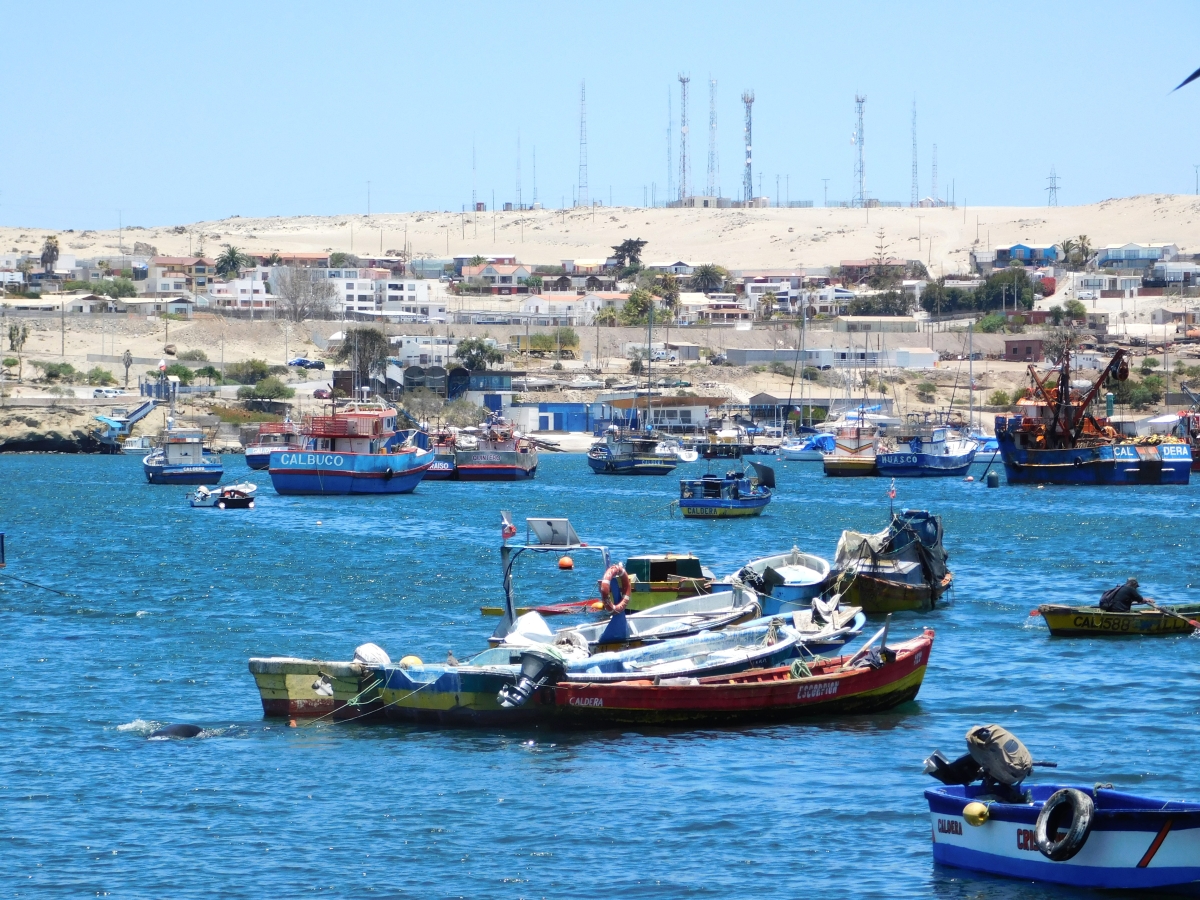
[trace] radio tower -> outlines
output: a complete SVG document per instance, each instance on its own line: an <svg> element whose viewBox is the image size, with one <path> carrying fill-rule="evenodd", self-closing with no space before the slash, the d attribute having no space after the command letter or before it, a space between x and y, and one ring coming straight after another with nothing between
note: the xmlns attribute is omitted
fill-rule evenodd
<svg viewBox="0 0 1200 900"><path fill-rule="evenodd" d="M1058 207L1058 202L1057 192L1058 190L1058 178L1055 171L1055 167L1052 165L1050 176L1048 177L1049 185L1047 189L1048 193L1048 206Z"/></svg>
<svg viewBox="0 0 1200 900"><path fill-rule="evenodd" d="M680 132L681 136L679 160L680 160L679 197L681 203L687 199L689 186L688 121L688 85L690 81L690 77L680 72L678 79L681 85L681 121Z"/></svg>
<svg viewBox="0 0 1200 900"><path fill-rule="evenodd" d="M533 149L532 160L532 196L531 205L536 206L538 202L536 176L536 144Z"/></svg>
<svg viewBox="0 0 1200 900"><path fill-rule="evenodd" d="M667 148L667 172L666 193L667 203L673 195L673 167L672 156L673 134L673 122L671 90L668 87L668 120L666 136Z"/></svg>
<svg viewBox="0 0 1200 900"><path fill-rule="evenodd" d="M716 101L717 79L710 79L710 102L708 170L707 196L720 197L719 174L719 162L717 146L717 114Z"/></svg>
<svg viewBox="0 0 1200 900"><path fill-rule="evenodd" d="M743 200L747 203L753 199L752 156L752 105L756 97L752 90L746 90L741 97L745 111L744 137L745 147L745 164L743 182Z"/></svg>
<svg viewBox="0 0 1200 900"><path fill-rule="evenodd" d="M935 207L940 205L938 193L937 149L937 144L932 144L932 199Z"/></svg>
<svg viewBox="0 0 1200 900"><path fill-rule="evenodd" d="M584 80L581 84L581 115L580 138L579 172L578 189L576 206L587 206L591 204L588 195L587 166L587 142L586 119L586 84Z"/></svg>
<svg viewBox="0 0 1200 900"><path fill-rule="evenodd" d="M918 206L919 202L918 157L917 132L917 120L916 103L914 98L912 113L912 147L911 198L910 205L914 208Z"/></svg>
<svg viewBox="0 0 1200 900"><path fill-rule="evenodd" d="M516 209L519 210L523 209L522 202L521 179L521 155L520 134L518 129L517 142L516 181Z"/></svg>
<svg viewBox="0 0 1200 900"><path fill-rule="evenodd" d="M856 129L853 135L853 142L856 147L856 155L854 171L854 182L856 193L852 201L852 206L863 207L866 203L864 151L865 138L864 131L864 109L866 98L860 95L855 95L856 113Z"/></svg>

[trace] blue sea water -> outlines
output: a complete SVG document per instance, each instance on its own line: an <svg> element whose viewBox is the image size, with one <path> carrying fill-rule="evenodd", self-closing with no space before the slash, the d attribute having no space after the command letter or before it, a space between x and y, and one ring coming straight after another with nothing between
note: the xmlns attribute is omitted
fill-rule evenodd
<svg viewBox="0 0 1200 900"><path fill-rule="evenodd" d="M69 592L65 597L0 577L0 896L285 897L312 895L410 897L876 897L1003 898L1084 896L934 867L920 761L936 747L955 757L969 726L998 721L1022 736L1036 758L1058 761L1057 779L1200 801L1199 639L1173 638L1125 641L1052 639L1029 610L1046 601L1088 602L1132 573L1160 601L1195 600L1195 526L1200 488L994 488L952 479L899 482L896 504L941 513L956 584L950 605L931 614L895 616L892 635L905 638L930 625L938 635L919 699L889 713L763 727L506 732L350 724L292 727L264 718L246 658L274 654L346 659L364 640L432 661L481 648L494 625L477 607L499 601L499 516L568 516L584 541L608 544L617 557L650 550L694 551L719 574L793 545L831 558L841 529L879 530L889 514L884 479L825 479L812 463L776 463L780 490L762 518L705 522L670 518L675 479L596 477L580 455L543 455L536 481L518 484L426 483L412 496L365 498L279 497L237 457L226 457L228 479L249 477L261 486L256 510L191 510L182 487L146 485L137 458L46 456L0 457L0 529L8 535L8 574ZM550 560L518 563L518 601L528 604L592 596L598 572L582 554L574 573L560 573ZM148 731L166 722L195 722L207 730L198 740L147 740Z"/></svg>

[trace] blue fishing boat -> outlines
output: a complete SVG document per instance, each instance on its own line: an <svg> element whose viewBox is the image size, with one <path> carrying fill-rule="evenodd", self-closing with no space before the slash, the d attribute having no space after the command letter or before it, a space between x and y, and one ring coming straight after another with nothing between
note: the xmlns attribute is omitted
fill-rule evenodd
<svg viewBox="0 0 1200 900"><path fill-rule="evenodd" d="M587 453L588 466L598 474L621 475L664 475L674 471L680 460L675 453L659 447L659 439L651 435L614 429L606 432L604 442L595 444Z"/></svg>
<svg viewBox="0 0 1200 900"><path fill-rule="evenodd" d="M876 475L895 477L965 476L975 458L979 445L972 439L953 436L948 427L922 424L911 420L901 427L893 440L889 440L876 454Z"/></svg>
<svg viewBox="0 0 1200 900"><path fill-rule="evenodd" d="M200 428L177 426L173 417L168 417L166 427L160 435L156 446L143 459L143 471L149 483L158 484L206 485L219 483L223 476L223 464L220 455L206 452L204 446L205 434Z"/></svg>
<svg viewBox="0 0 1200 900"><path fill-rule="evenodd" d="M767 616L809 608L814 598L820 595L830 578L830 563L814 555L801 552L796 546L787 552L750 561L730 579L742 582L752 588L760 595L763 615Z"/></svg>
<svg viewBox="0 0 1200 900"><path fill-rule="evenodd" d="M729 470L723 475L710 472L699 478L681 479L678 505L684 517L703 518L749 517L761 514L772 498L772 490L775 486L774 471L768 466L755 462L749 462L754 474L749 474L744 467ZM725 459L741 460L742 450L738 444L706 444L698 449L709 461Z"/></svg>
<svg viewBox="0 0 1200 900"><path fill-rule="evenodd" d="M384 405L356 404L330 416L307 417L300 430L308 449L275 451L271 456L269 472L275 490L281 494L399 494L413 491L433 461L433 450L422 450L411 443L412 433L396 431L396 410Z"/></svg>
<svg viewBox="0 0 1200 900"><path fill-rule="evenodd" d="M298 426L291 422L290 417L283 422L262 423L254 440L244 448L244 458L248 467L255 470L260 470L269 468L271 454L277 451L305 449L306 443Z"/></svg>
<svg viewBox="0 0 1200 900"><path fill-rule="evenodd" d="M968 731L970 753L952 762L936 752L926 761L926 772L946 785L924 791L930 809L934 860L939 864L1030 881L1055 883L1083 888L1140 891L1196 891L1200 886L1200 803L1149 798L1113 790L1111 785L1037 784L1027 788L1022 783L1034 765L1054 765L1034 763L1022 743L1005 730L991 724ZM991 747L976 735L1000 738L1003 747Z"/></svg>
<svg viewBox="0 0 1200 900"><path fill-rule="evenodd" d="M1191 446L1179 438L1136 440L1121 439L1107 419L1090 410L1107 378L1123 381L1128 377L1128 352L1120 349L1086 390L1071 388L1070 352L1064 352L1056 384L1049 384L1049 376L1040 379L1034 366L1029 367L1033 386L1017 404L1020 415L997 416L995 432L1009 483L1087 484L1189 484L1192 461Z"/></svg>

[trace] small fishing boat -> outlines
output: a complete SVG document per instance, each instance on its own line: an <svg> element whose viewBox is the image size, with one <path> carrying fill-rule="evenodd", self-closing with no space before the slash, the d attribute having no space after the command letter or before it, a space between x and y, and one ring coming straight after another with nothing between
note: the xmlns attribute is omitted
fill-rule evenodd
<svg viewBox="0 0 1200 900"><path fill-rule="evenodd" d="M1004 729L992 725L968 731L969 754L952 762L936 752L926 761L926 771L945 785L924 791L929 806L934 861L943 865L1028 881L1094 888L1148 892L1195 890L1200 887L1200 803L1146 797L1117 791L1099 781L1086 785L1056 783L1023 785L1033 766L1053 763L1034 763L1022 743ZM972 734L998 732L1004 748L990 749L977 739L972 747Z"/></svg>
<svg viewBox="0 0 1200 900"><path fill-rule="evenodd" d="M746 584L763 596L763 615L770 615L808 608L814 598L820 595L830 576L830 564L820 557L800 551L796 546L787 552L750 561L731 578Z"/></svg>
<svg viewBox="0 0 1200 900"><path fill-rule="evenodd" d="M426 664L412 657L376 670L381 709L388 720L459 725L515 724L537 717L537 710L506 708L499 699L501 692L514 686L520 675L520 651L507 648L492 648L474 656L465 663Z"/></svg>
<svg viewBox="0 0 1200 900"><path fill-rule="evenodd" d="M256 485L246 482L222 486L214 489L203 486L198 487L194 492L188 495L191 506L195 508L242 509L254 508L254 498L256 490Z"/></svg>
<svg viewBox="0 0 1200 900"><path fill-rule="evenodd" d="M476 445L473 449L457 448L455 454L456 473L459 481L510 481L523 480L535 477L538 460L538 449L511 425L500 418L485 426L476 439Z"/></svg>
<svg viewBox="0 0 1200 900"><path fill-rule="evenodd" d="M1128 351L1118 350L1086 390L1071 387L1071 352L1064 352L1054 386L1047 377L1041 379L1032 363L1029 368L1032 386L1018 402L1019 415L997 416L995 431L1009 484L1188 484L1193 460L1190 445L1178 437L1129 440L1121 438L1108 419L1090 411L1108 379L1127 380L1129 372Z"/></svg>
<svg viewBox="0 0 1200 900"><path fill-rule="evenodd" d="M1055 604L1039 605L1037 612L1044 619L1051 634L1057 636L1151 636L1189 634L1197 630L1192 622L1200 618L1200 604L1194 604L1134 609L1127 612L1109 612L1094 606L1075 607Z"/></svg>
<svg viewBox="0 0 1200 900"><path fill-rule="evenodd" d="M801 641L806 652L824 652L839 648L860 634L866 624L866 617L859 607L844 607L840 605L839 597L827 602L815 599L810 608L782 615L801 636ZM749 626L767 624L777 616L766 616L744 623Z"/></svg>
<svg viewBox="0 0 1200 900"><path fill-rule="evenodd" d="M306 417L300 432L308 448L304 450L278 450L272 453L269 470L274 489L281 494L352 495L411 493L423 478L433 459L433 451L423 451L410 443L412 433L398 433L396 429L397 410L384 404L351 404L333 415Z"/></svg>
<svg viewBox="0 0 1200 900"><path fill-rule="evenodd" d="M380 710L378 689L382 680L376 676L371 664L360 659L356 653L355 659L348 661L315 660L290 657L257 657L249 659L249 669L255 680L265 716L296 718L331 717L335 719L354 718Z"/></svg>
<svg viewBox="0 0 1200 900"><path fill-rule="evenodd" d="M965 476L978 451L978 444L970 439L953 436L947 427L922 424L911 416L909 422L898 430L894 440L888 439L876 453L876 473L883 476L900 477Z"/></svg>
<svg viewBox="0 0 1200 900"><path fill-rule="evenodd" d="M166 428L160 433L156 446L143 459L144 474L150 484L174 484L205 485L219 483L224 474L222 461L219 455L206 452L204 445L205 435L202 429L177 426L173 417L168 417Z"/></svg>
<svg viewBox="0 0 1200 900"><path fill-rule="evenodd" d="M775 485L774 472L769 466L751 461L749 465L755 474L749 475L744 466L727 471L723 476L712 472L711 465L714 460L741 460L744 448L738 444L707 443L697 449L710 463L709 471L701 478L681 479L678 505L683 516L689 518L716 518L758 516L770 502Z"/></svg>
<svg viewBox="0 0 1200 900"><path fill-rule="evenodd" d="M697 634L703 631L717 631L726 627L747 622L760 615L761 607L753 592L737 586L734 590L682 599L636 613L621 613L595 623L569 627L552 632L537 611L519 616L515 629L497 643L502 646L523 647L553 644L586 649L589 653L620 648L628 648Z"/></svg>
<svg viewBox="0 0 1200 900"><path fill-rule="evenodd" d="M822 457L825 476L849 476L872 475L876 469L876 450L878 431L874 425L844 425L837 428L834 434L834 450Z"/></svg>
<svg viewBox="0 0 1200 900"><path fill-rule="evenodd" d="M887 530L869 535L849 530L843 531L838 543L834 565L838 573L833 589L841 594L843 601L861 607L870 615L903 611L929 611L952 584L953 576L946 566L947 555L942 542L941 517L915 509L893 514Z"/></svg>
<svg viewBox="0 0 1200 900"><path fill-rule="evenodd" d="M871 645L881 638L878 633L854 654L815 662L793 661L789 666L754 670L714 677L643 678L612 683L560 680L541 689L533 704L550 704L563 722L584 726L605 726L613 724L658 724L723 725L755 721L779 721L814 716L875 712L890 709L915 698L921 688L935 634L928 629L920 637L880 649Z"/></svg>
<svg viewBox="0 0 1200 900"><path fill-rule="evenodd" d="M680 461L673 451L659 449L659 440L656 436L611 428L605 435L603 442L596 443L587 453L588 466L597 474L621 475L664 475L674 471Z"/></svg>
<svg viewBox="0 0 1200 900"><path fill-rule="evenodd" d="M305 438L301 435L299 427L288 419L278 423L273 422L260 424L257 435L253 441L244 447L245 461L248 467L255 470L261 470L269 468L271 452L283 450L300 450L305 448Z"/></svg>
<svg viewBox="0 0 1200 900"><path fill-rule="evenodd" d="M628 607L631 611L640 611L682 598L708 593L715 578L714 573L702 564L694 554L663 553L659 554L646 554L629 557L623 564L631 579L631 589Z"/></svg>
<svg viewBox="0 0 1200 900"><path fill-rule="evenodd" d="M801 461L822 462L826 456L834 451L836 442L833 435L824 433L817 434L803 434L791 436L784 440L779 449L779 455L784 459L790 461Z"/></svg>
<svg viewBox="0 0 1200 900"><path fill-rule="evenodd" d="M457 435L452 431L436 432L430 436L430 448L434 453L434 458L424 476L423 481L452 480L457 480L456 454L457 448Z"/></svg>

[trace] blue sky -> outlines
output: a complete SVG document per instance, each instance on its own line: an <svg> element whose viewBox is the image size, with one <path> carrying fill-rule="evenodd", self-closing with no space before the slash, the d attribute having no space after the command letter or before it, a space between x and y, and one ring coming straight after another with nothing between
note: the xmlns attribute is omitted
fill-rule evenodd
<svg viewBox="0 0 1200 900"><path fill-rule="evenodd" d="M1193 192L1200 155L1200 82L1173 94L1169 90L1200 64L1200 7L1195 2L1054 4L868 3L423 3L48 3L9 4L0 63L7 112L0 150L0 224L60 228L104 228L123 223L149 226L228 216L331 214L366 211L368 180L373 212L458 208L471 199L473 140L478 197L489 203L515 200L518 128L521 137L523 200L533 198L532 154L536 146L538 199L548 207L570 202L578 171L579 82L587 81L589 181L593 199L638 205L653 182L665 196L668 90L678 132L680 71L691 74L692 193L701 193L707 178L708 77L718 79L720 181L726 195L740 196L742 173L742 90L753 88L755 188L799 199L833 200L852 196L854 93L866 94L866 170L869 195L908 202L911 177L911 103L917 100L920 192L930 193L932 144L938 144L939 190L971 205L1044 205L1046 178L1056 166L1062 205L1151 192Z"/></svg>

